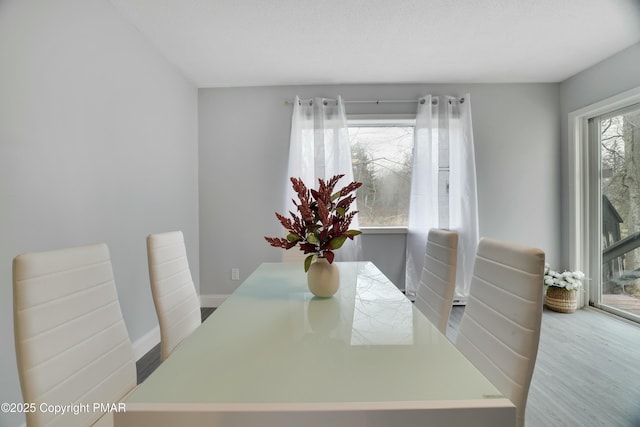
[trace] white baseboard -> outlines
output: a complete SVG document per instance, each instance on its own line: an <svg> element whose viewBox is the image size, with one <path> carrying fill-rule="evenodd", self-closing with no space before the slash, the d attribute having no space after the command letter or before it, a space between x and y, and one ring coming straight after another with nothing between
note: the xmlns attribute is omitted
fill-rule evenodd
<svg viewBox="0 0 640 427"><path fill-rule="evenodd" d="M207 295L200 295L200 301L201 307L219 307L230 295L212 294Z"/></svg>
<svg viewBox="0 0 640 427"><path fill-rule="evenodd" d="M135 360L138 360L148 352L155 346L160 342L160 333L159 326L156 327L144 335L133 343L132 344L134 356Z"/></svg>

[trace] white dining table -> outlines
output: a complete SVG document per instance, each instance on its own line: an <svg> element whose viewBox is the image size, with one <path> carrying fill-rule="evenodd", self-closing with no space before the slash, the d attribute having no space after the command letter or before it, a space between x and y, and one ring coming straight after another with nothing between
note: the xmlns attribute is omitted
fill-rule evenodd
<svg viewBox="0 0 640 427"><path fill-rule="evenodd" d="M515 408L398 289L370 262L337 263L340 273L340 288L332 298L316 299L308 290L302 263L265 263L259 266L208 319L171 354L126 400L126 411L113 414L115 427L164 426L286 426L323 427L454 426L499 427L515 426Z"/></svg>

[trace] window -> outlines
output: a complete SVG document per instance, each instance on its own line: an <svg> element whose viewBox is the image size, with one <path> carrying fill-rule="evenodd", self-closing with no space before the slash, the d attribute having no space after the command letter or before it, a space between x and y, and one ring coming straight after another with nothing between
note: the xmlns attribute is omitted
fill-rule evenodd
<svg viewBox="0 0 640 427"><path fill-rule="evenodd" d="M640 88L636 88L580 109L569 114L569 162L568 166L569 190L569 269L584 271L591 280L585 282L584 294L580 295L579 302L591 304L632 320L640 321L640 315L613 303L623 299L625 304L635 298L636 278L638 267L634 238L638 236L638 220L634 217L638 199L629 191L636 189L640 174L632 169L637 157L631 153L637 152L640 114Z"/></svg>
<svg viewBox="0 0 640 427"><path fill-rule="evenodd" d="M591 215L598 223L592 225L601 227L600 239L601 255L601 281L598 293L594 293L594 303L609 311L640 321L640 166L637 161L640 156L640 103L629 107L589 119L589 136L592 147L594 170L600 170L599 182L595 189L595 199L600 201L601 205L594 204Z"/></svg>
<svg viewBox="0 0 640 427"><path fill-rule="evenodd" d="M359 215L359 226L364 227L406 227L408 223L409 204L411 185L412 157L415 119L392 117L388 116L384 118L367 119L363 118L349 118L349 134L352 156L354 180L364 183L357 193L357 200Z"/></svg>

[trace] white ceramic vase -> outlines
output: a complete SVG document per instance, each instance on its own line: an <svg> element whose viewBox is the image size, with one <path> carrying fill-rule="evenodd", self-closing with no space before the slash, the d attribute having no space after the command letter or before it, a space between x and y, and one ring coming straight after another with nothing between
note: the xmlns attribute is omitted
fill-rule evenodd
<svg viewBox="0 0 640 427"><path fill-rule="evenodd" d="M307 273L308 289L316 296L322 298L327 298L333 296L337 291L339 287L339 270L335 264L331 264L324 258L319 258L311 264Z"/></svg>

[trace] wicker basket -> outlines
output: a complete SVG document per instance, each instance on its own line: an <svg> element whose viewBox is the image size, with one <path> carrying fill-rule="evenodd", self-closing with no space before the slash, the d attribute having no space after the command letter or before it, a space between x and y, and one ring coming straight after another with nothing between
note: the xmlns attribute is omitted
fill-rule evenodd
<svg viewBox="0 0 640 427"><path fill-rule="evenodd" d="M577 307L576 292L575 290L570 290L553 286L548 286L545 298L545 304L551 310L563 313L571 313L575 311Z"/></svg>

